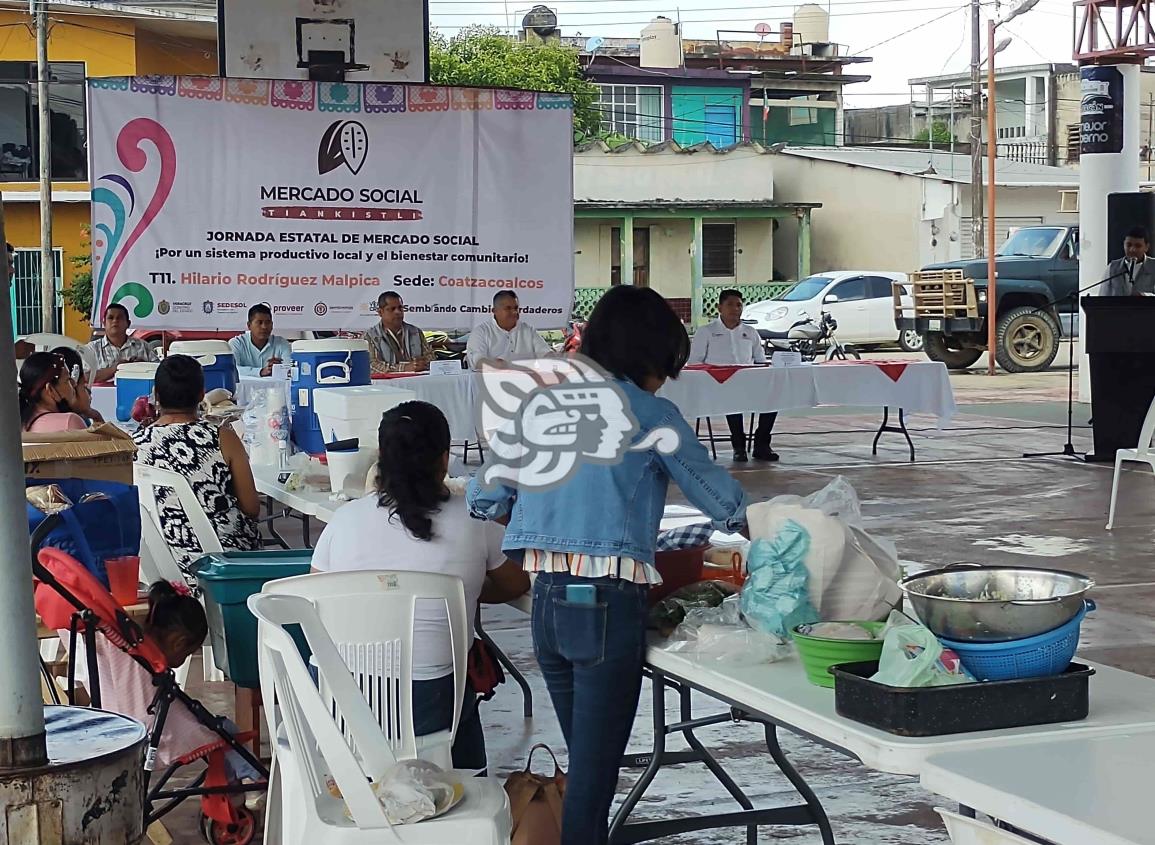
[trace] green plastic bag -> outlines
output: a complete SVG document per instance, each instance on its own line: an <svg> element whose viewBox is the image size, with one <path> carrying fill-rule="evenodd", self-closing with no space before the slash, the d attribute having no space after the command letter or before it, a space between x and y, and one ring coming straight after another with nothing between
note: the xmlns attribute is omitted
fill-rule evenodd
<svg viewBox="0 0 1155 845"><path fill-rule="evenodd" d="M870 680L892 687L911 688L970 683L975 680L966 674L953 673L942 663L943 646L930 630L921 625L910 624L891 627L886 633L879 662L879 670Z"/></svg>

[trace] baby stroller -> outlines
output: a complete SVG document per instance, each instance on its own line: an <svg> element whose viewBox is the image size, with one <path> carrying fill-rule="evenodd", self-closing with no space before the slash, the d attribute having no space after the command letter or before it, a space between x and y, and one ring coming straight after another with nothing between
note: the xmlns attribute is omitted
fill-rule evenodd
<svg viewBox="0 0 1155 845"><path fill-rule="evenodd" d="M222 718L214 715L180 688L161 650L124 611L104 586L74 558L52 547L34 553L35 601L38 614L48 628L69 631L67 693L70 705L74 699L77 637L82 637L88 665L90 695L93 708L101 707L96 655L98 650L97 631L113 647L126 654L149 673L157 691L147 711L153 716L145 762L149 783L146 799L146 827L169 813L186 798L199 796L201 803L201 833L211 845L248 845L256 833L256 818L241 800L245 793L267 791L268 771L244 746L254 734L231 735ZM176 758L153 783L152 776L167 717L174 701L184 706L196 721L217 735L219 739ZM263 778L257 783L230 784L224 756L227 750L237 751ZM207 766L188 787L168 787L170 780L179 769L202 759Z"/></svg>

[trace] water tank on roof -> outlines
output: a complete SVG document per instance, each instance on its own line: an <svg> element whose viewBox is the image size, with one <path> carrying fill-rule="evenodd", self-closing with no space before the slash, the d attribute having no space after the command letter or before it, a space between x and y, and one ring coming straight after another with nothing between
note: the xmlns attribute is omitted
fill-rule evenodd
<svg viewBox="0 0 1155 845"><path fill-rule="evenodd" d="M676 68L681 66L683 62L681 41L677 25L667 17L658 16L642 30L640 40L640 66L650 68Z"/></svg>
<svg viewBox="0 0 1155 845"><path fill-rule="evenodd" d="M793 22L794 45L825 44L829 43L829 13L822 7L812 2L798 7L795 11Z"/></svg>

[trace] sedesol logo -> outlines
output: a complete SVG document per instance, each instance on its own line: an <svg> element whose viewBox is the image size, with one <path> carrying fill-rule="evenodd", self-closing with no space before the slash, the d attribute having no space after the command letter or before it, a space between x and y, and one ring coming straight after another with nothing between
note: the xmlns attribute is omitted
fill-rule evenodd
<svg viewBox="0 0 1155 845"><path fill-rule="evenodd" d="M318 170L321 175L327 174L344 164L354 175L358 174L366 159L368 144L368 134L365 128L360 122L349 120L337 120L328 127L322 137L318 152Z"/></svg>

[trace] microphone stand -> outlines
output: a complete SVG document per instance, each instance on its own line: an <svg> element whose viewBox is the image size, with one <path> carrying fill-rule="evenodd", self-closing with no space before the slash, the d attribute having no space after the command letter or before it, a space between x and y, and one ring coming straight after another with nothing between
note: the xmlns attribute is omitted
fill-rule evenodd
<svg viewBox="0 0 1155 845"><path fill-rule="evenodd" d="M1054 456L1071 458L1081 462L1086 462L1085 457L1078 454L1073 445L1073 386L1074 364L1074 346L1075 336L1072 330L1069 345L1069 356L1067 372L1068 376L1068 387L1066 441L1061 451L1036 453L1023 453L1022 458L1029 458L1050 457ZM1130 274L1127 270L1111 275L1100 281L1080 290L1076 290L1057 302L1074 299L1076 308L1072 311L1072 329L1074 324L1074 317L1080 317L1079 298L1085 293L1117 278L1130 278Z"/></svg>

